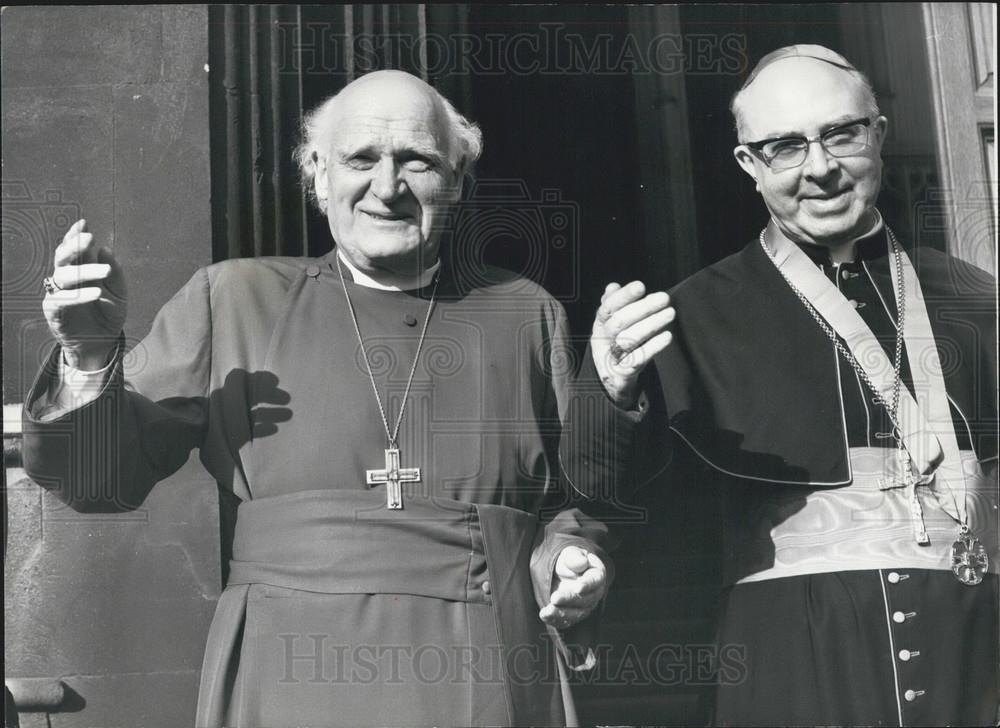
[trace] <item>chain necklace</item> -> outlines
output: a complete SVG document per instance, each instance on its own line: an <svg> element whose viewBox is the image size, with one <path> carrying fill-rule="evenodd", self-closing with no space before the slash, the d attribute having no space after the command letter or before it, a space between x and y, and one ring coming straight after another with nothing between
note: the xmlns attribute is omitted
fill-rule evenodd
<svg viewBox="0 0 1000 728"><path fill-rule="evenodd" d="M350 297L342 269L339 253L337 257L338 272L353 325L358 339L387 439L388 446L385 450L385 467L381 469L366 469L366 483L369 487L385 484L387 488L387 508L391 510L403 510L401 482L419 482L421 477L420 468L404 468L400 466L400 456L397 437L404 414L412 382L435 303L440 274L435 275L434 284L417 347L409 373L400 408L391 433L385 411L370 363L354 307Z"/></svg>
<svg viewBox="0 0 1000 728"><path fill-rule="evenodd" d="M886 478L881 484L882 489L906 488L909 494L909 504L914 526L914 536L917 542L923 544L929 543L929 537L925 528L922 507L915 493L915 486L926 484L930 480L914 473L909 454L904 445L899 426L898 414L901 386L901 371L904 346L905 292L901 246L887 225L886 230L892 247L897 281L895 294L897 306L896 337L893 364L893 384L889 400L877 387L851 351L813 305L777 263L774 253L766 243L765 234L766 228L760 232L759 241L764 250L793 292L834 345L872 392L875 398L887 411L892 427L891 435L896 443L897 473Z"/></svg>
<svg viewBox="0 0 1000 728"><path fill-rule="evenodd" d="M922 545L930 543L924 522L922 507L916 493L916 486L930 484L934 478L934 472L924 475L915 473L898 424L901 389L901 367L904 344L904 322L906 307L902 249L892 231L886 226L887 234L892 247L896 274L897 318L897 333L894 361L894 377L891 396L888 400L877 387L853 354L814 306L778 264L775 253L767 246L764 229L759 236L760 244L788 285L834 344L837 350L848 362L888 412L893 428L890 434L896 442L898 473L879 482L882 490L905 488L912 519L915 540ZM961 583L972 586L980 584L989 566L989 559L985 548L969 527L967 510L963 515L954 491L946 479L945 483L958 517L951 516L959 525L959 534L951 548L952 572Z"/></svg>
<svg viewBox="0 0 1000 728"><path fill-rule="evenodd" d="M898 434L897 417L900 393L902 357L904 346L904 328L905 312L901 249L892 231L886 226L889 238L893 248L894 261L897 272L897 306L896 337L893 366L894 378L891 398L887 400L871 379L850 350L800 290L777 264L774 253L767 244L765 238L765 229L760 232L759 242L779 272L816 322L830 339L838 351L848 362L872 392L877 402L883 405L887 411L894 428L894 437L902 448Z"/></svg>

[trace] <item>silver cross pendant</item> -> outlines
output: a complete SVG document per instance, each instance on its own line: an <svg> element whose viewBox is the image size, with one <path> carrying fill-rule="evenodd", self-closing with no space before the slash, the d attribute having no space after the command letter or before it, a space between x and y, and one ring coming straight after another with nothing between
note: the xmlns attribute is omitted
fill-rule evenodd
<svg viewBox="0 0 1000 728"><path fill-rule="evenodd" d="M398 448L387 448L385 452L385 469L376 469L366 470L366 482L369 487L386 484L387 506L389 510L403 510L401 483L421 481L420 468L400 468L400 454Z"/></svg>

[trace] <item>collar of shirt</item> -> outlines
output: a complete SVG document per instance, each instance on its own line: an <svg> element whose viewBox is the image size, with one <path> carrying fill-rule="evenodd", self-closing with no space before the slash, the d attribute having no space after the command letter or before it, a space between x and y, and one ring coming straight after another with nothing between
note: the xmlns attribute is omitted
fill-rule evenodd
<svg viewBox="0 0 1000 728"><path fill-rule="evenodd" d="M872 225L866 232L850 241L855 247L855 262L862 259L884 256L887 251L885 247L883 238L879 233L885 228L883 219L879 211L874 208L875 218ZM806 243L798 243L799 247L817 264L823 266L832 266L828 247Z"/></svg>
<svg viewBox="0 0 1000 728"><path fill-rule="evenodd" d="M404 291L421 289L429 285L441 264L439 259L431 266L416 276L393 276L386 282L377 281L357 268L342 254L338 250L337 255L342 262L350 271L354 282L359 285L379 290L394 291Z"/></svg>

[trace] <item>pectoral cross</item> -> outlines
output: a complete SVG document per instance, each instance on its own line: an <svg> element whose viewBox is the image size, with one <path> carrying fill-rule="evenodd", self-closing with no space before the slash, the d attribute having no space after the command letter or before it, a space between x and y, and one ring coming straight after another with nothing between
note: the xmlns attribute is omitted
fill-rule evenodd
<svg viewBox="0 0 1000 728"><path fill-rule="evenodd" d="M908 504L913 527L914 540L919 544L925 545L930 542L924 520L922 507L916 490L918 486L930 484L933 476L916 475L913 470L909 455L905 449L899 448L897 452L897 472L888 473L886 477L879 481L880 490L904 489Z"/></svg>
<svg viewBox="0 0 1000 728"><path fill-rule="evenodd" d="M398 448L387 448L385 452L385 469L378 469L366 470L366 480L368 487L385 484L387 496L387 508L391 510L403 510L401 487L401 482L417 482L421 480L420 468L400 468L400 456Z"/></svg>

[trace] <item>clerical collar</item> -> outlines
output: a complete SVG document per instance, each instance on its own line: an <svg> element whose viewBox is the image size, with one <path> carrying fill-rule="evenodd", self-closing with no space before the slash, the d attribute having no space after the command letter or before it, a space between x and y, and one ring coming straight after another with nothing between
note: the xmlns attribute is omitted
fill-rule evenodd
<svg viewBox="0 0 1000 728"><path fill-rule="evenodd" d="M881 256L886 254L885 244L876 244L882 241L882 236L878 235L885 228L883 219L879 211L874 208L875 219L870 228L864 233L853 238L849 244L854 246L855 253L853 262L864 259ZM824 266L832 266L829 247L808 243L796 243L810 258L814 263Z"/></svg>
<svg viewBox="0 0 1000 728"><path fill-rule="evenodd" d="M439 259L431 266L416 276L394 276L387 282L377 281L354 266L346 256L337 251L337 255L342 262L350 271L354 283L362 286L379 290L394 291L404 291L421 289L431 284L434 276L441 264Z"/></svg>

